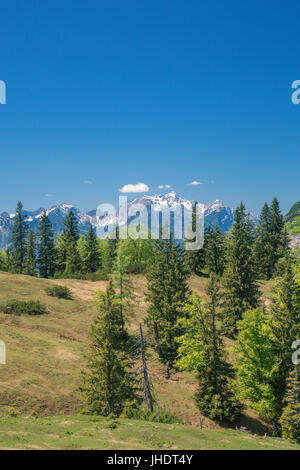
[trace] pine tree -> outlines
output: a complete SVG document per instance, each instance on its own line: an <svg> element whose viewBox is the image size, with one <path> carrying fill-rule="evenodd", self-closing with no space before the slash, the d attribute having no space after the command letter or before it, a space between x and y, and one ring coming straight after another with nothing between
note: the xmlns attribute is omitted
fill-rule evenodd
<svg viewBox="0 0 300 470"><path fill-rule="evenodd" d="M87 407L89 412L106 416L111 414L119 416L127 402L135 399L136 395L134 378L130 371L132 364L130 359L123 346L124 328L120 316L119 300L116 295L111 282L110 282L105 293L99 292L97 301L98 315L92 326L90 352L88 358L88 371L83 373L83 381L81 389L85 396Z"/></svg>
<svg viewBox="0 0 300 470"><path fill-rule="evenodd" d="M74 213L71 208L64 223L64 227L62 232L59 238L57 247L58 253L58 267L61 272L68 275L73 275L81 270L82 263L80 255L78 248L79 232L78 226L78 222Z"/></svg>
<svg viewBox="0 0 300 470"><path fill-rule="evenodd" d="M253 224L250 220L242 202L235 212L234 223L228 236L226 260L226 265L223 282L224 290L222 314L223 312L223 329L225 334L231 337L235 337L237 333L237 322L242 319L242 315L247 310L258 306L259 291L255 279L256 275L254 262L252 253L253 237Z"/></svg>
<svg viewBox="0 0 300 470"><path fill-rule="evenodd" d="M13 224L11 242L11 248L12 264L13 268L16 273L23 273L25 267L26 251L26 240L28 228L23 211L23 207L21 202L18 202L14 219L13 220Z"/></svg>
<svg viewBox="0 0 300 470"><path fill-rule="evenodd" d="M24 273L31 276L35 276L36 274L36 238L35 234L33 230L29 230L28 235L26 247L26 253L25 268Z"/></svg>
<svg viewBox="0 0 300 470"><path fill-rule="evenodd" d="M296 282L294 277L291 258L287 258L285 272L282 278L279 282L275 292L275 301L271 311L270 327L272 332L273 351L277 362L277 369L273 381L273 385L275 392L277 407L277 418L279 418L282 412L284 398L286 391L286 382L288 375L292 370L291 353L291 345L295 340L300 339L300 287Z"/></svg>
<svg viewBox="0 0 300 470"><path fill-rule="evenodd" d="M45 211L44 211L40 220L38 228L38 236L39 240L38 251L37 263L40 277L45 278L53 277L55 272L56 260L56 252L54 242L54 236L50 220Z"/></svg>
<svg viewBox="0 0 300 470"><path fill-rule="evenodd" d="M209 227L205 230L204 243L202 248L197 250L186 250L185 258L186 260L186 265L189 270L192 274L201 275L203 270L205 266L205 261L206 239L206 235L210 232L211 228ZM196 228L196 221L197 201L193 206L191 221L192 231L195 232ZM196 241L194 240L186 240L186 242Z"/></svg>
<svg viewBox="0 0 300 470"><path fill-rule="evenodd" d="M254 253L256 265L258 269L258 273L261 278L269 280L272 276L274 272L274 255L273 238L271 222L271 210L266 202L263 207L261 212L259 224L256 230L255 237L254 249Z"/></svg>
<svg viewBox="0 0 300 470"><path fill-rule="evenodd" d="M286 405L283 411L282 415L280 419L280 423L282 431L282 437L296 441L298 443L300 443L300 383L299 366L295 366L295 369L290 372L287 381L286 394L285 401Z"/></svg>
<svg viewBox="0 0 300 470"><path fill-rule="evenodd" d="M117 251L119 240L119 231L120 230L116 229L116 237L114 238L107 238L105 241L103 255L103 264L104 270L108 273L112 273L115 260L117 255ZM113 228L112 231L114 230Z"/></svg>
<svg viewBox="0 0 300 470"><path fill-rule="evenodd" d="M227 363L222 338L217 326L217 316L219 305L219 287L215 277L211 276L209 284L206 292L209 298L209 302L203 307L201 304L201 297L197 294L192 294L190 301L185 307L185 317L179 320L179 322L184 334L176 339L179 345L177 365L180 369L194 371L197 373L198 389L195 395L195 400L198 408L203 415L220 422L225 421L232 421L240 414L242 407L240 403L233 393L230 382L231 371Z"/></svg>
<svg viewBox="0 0 300 470"><path fill-rule="evenodd" d="M238 323L239 330L235 350L237 356L235 368L237 372L236 381L236 386L240 398L248 401L252 409L258 412L259 416L272 420L276 419L276 402L274 392L272 385L272 375L275 369L275 360L271 338L271 331L267 322L266 314L259 309L256 309L245 312L243 320Z"/></svg>
<svg viewBox="0 0 300 470"><path fill-rule="evenodd" d="M118 290L119 294L118 294L120 301L120 316L124 326L124 312L129 313L132 309L132 305L136 298L134 294L133 284L130 278L128 277L127 272L130 261L127 256L126 250L122 249L122 246L119 242L118 247L117 255L113 265L113 274L114 284Z"/></svg>
<svg viewBox="0 0 300 470"><path fill-rule="evenodd" d="M87 235L84 241L83 258L83 267L85 272L90 273L95 272L100 269L101 265L101 259L100 255L99 244L97 236L92 226L91 225Z"/></svg>
<svg viewBox="0 0 300 470"><path fill-rule="evenodd" d="M182 314L183 305L186 301L189 290L187 283L188 275L188 271L185 264L184 254L184 250L171 239L167 240L160 239L153 242L153 258L147 274L148 288L147 300L150 302L148 313L147 322L153 331L155 339L157 351L162 362L166 364L166 377L169 378L169 367L173 366L177 353L177 345L175 339L179 331L177 324L178 319Z"/></svg>
<svg viewBox="0 0 300 470"><path fill-rule="evenodd" d="M226 249L225 242L225 237L222 233L218 225L215 225L214 229L210 230L206 235L205 266L209 273L213 273L218 276L222 276L225 266L225 253Z"/></svg>
<svg viewBox="0 0 300 470"><path fill-rule="evenodd" d="M282 255L282 241L283 243L282 233L284 229L284 219L281 213L278 200L276 197L272 201L270 213L271 219L270 223L271 227L271 235L272 239L271 241L273 250L272 259L273 268L274 272L277 263L279 259Z"/></svg>

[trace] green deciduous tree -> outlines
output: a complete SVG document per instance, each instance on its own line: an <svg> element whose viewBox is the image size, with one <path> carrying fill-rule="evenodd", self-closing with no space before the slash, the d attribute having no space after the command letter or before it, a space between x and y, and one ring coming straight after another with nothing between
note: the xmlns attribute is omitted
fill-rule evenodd
<svg viewBox="0 0 300 470"><path fill-rule="evenodd" d="M247 400L251 407L258 412L259 416L272 420L276 419L276 403L272 381L272 376L274 372L276 364L271 338L271 333L265 313L259 309L256 309L245 312L243 320L238 323L239 331L235 347L235 351L237 355L236 364L236 386L240 398Z"/></svg>
<svg viewBox="0 0 300 470"><path fill-rule="evenodd" d="M202 307L200 295L193 293L189 301L184 310L185 316L178 321L185 334L176 339L179 344L177 366L181 369L191 370L196 372L198 381L198 389L195 395L196 405L203 414L211 419L218 421L232 421L240 414L242 407L240 403L233 393L230 382L231 371L227 363L222 338L217 326L217 316L219 305L219 287L215 278L211 277L207 292L210 301Z"/></svg>

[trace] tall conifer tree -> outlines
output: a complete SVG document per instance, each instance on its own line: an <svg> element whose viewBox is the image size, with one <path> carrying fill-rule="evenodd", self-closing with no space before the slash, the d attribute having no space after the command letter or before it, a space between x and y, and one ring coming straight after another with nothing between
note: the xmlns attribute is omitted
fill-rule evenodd
<svg viewBox="0 0 300 470"><path fill-rule="evenodd" d="M38 236L39 240L37 261L39 273L40 277L45 278L53 277L55 272L56 260L56 251L54 243L54 236L50 220L45 211L44 211L40 220L38 228Z"/></svg>
<svg viewBox="0 0 300 470"><path fill-rule="evenodd" d="M13 224L11 242L11 248L12 264L13 268L16 273L22 273L25 267L26 253L26 239L28 230L28 226L25 220L25 217L23 213L23 206L21 202L18 202L14 219L13 220Z"/></svg>
<svg viewBox="0 0 300 470"><path fill-rule="evenodd" d="M224 333L231 337L235 337L237 333L237 322L242 319L242 315L246 310L257 307L258 303L259 293L258 287L255 281L256 275L252 251L253 239L253 224L250 220L243 203L241 203L235 211L234 222L228 237L226 263L223 285L224 286L223 305L223 325Z"/></svg>

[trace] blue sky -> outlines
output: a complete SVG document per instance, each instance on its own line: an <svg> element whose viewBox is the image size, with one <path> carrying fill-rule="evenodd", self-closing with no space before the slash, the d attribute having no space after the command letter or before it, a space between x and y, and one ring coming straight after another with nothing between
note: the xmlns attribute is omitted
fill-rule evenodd
<svg viewBox="0 0 300 470"><path fill-rule="evenodd" d="M300 78L299 42L300 30L300 4L296 1L223 1L207 2L175 0L115 1L2 0L0 7L1 22L0 37L0 79L7 83L7 105L0 105L0 210L12 210L20 199L28 210L62 201L71 203L84 210L95 208L101 202L116 202L121 186L142 182L150 187L149 194L160 192L157 185L169 185L182 196L207 202L219 199L234 207L242 199L249 209L259 211L263 203L277 194L284 212L299 198L300 106L291 103L291 83ZM187 185L196 180L202 185Z"/></svg>

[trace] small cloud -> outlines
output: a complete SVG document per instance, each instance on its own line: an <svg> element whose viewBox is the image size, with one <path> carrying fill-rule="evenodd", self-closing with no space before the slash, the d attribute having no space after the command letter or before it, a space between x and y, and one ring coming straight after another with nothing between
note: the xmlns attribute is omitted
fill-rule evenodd
<svg viewBox="0 0 300 470"><path fill-rule="evenodd" d="M197 181L193 181L189 183L186 184L191 185L200 185L204 183Z"/></svg>
<svg viewBox="0 0 300 470"><path fill-rule="evenodd" d="M171 187L171 185L158 185L158 189L165 189L163 188L167 189L170 189Z"/></svg>
<svg viewBox="0 0 300 470"><path fill-rule="evenodd" d="M149 191L149 187L145 184L140 182L139 183L133 184L129 184L125 185L121 188L118 190L122 193L138 193L147 192Z"/></svg>
<svg viewBox="0 0 300 470"><path fill-rule="evenodd" d="M46 193L44 196L47 198L52 197L54 196L51 194Z"/></svg>
<svg viewBox="0 0 300 470"><path fill-rule="evenodd" d="M92 183L93 182L89 180L85 180L84 179L83 184L86 184L91 185Z"/></svg>

